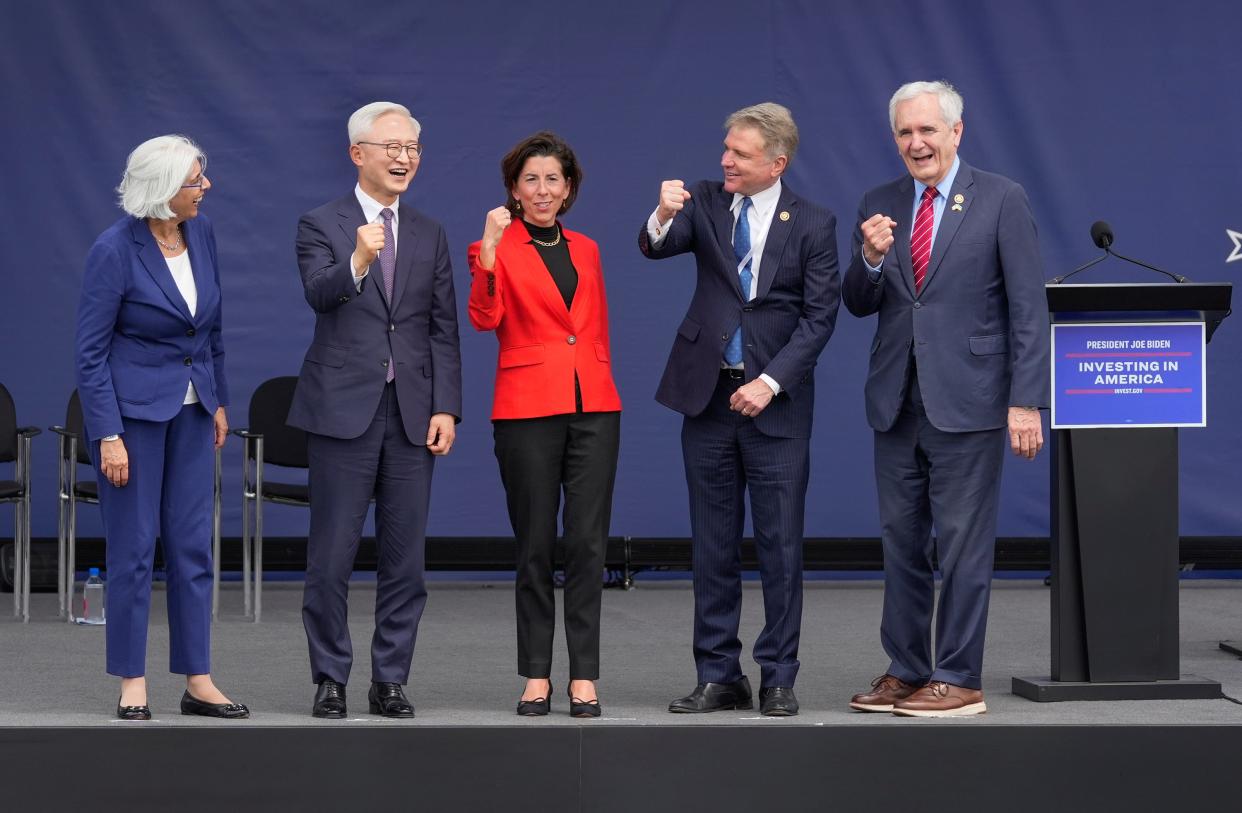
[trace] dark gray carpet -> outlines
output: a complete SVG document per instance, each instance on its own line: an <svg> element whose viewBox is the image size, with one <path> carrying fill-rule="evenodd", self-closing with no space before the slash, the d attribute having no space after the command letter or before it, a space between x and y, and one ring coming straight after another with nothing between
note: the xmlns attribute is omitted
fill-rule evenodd
<svg viewBox="0 0 1242 813"><path fill-rule="evenodd" d="M308 715L313 694L300 615L301 583L269 583L264 590L264 622L256 625L242 619L240 585L224 585L221 615L213 630L213 673L220 688L252 709L252 719L241 724L181 716L176 709L184 681L167 673L167 629L162 588L155 591L148 654L149 696L158 725L320 725L767 725L925 725L937 722L853 713L847 700L887 666L877 640L883 586L878 581L807 582L798 691L803 711L797 718L775 720L740 711L691 716L667 714L667 701L691 690L695 681L690 649L691 594L688 581L640 582L632 591L604 591L601 697L605 718L580 722L567 716L565 659L559 634L552 717L519 719L512 710L524 682L516 675L511 582L434 582L421 627L409 692L419 715L412 721L386 721L365 714L374 584L356 583L351 592L351 623L356 659L349 693L351 721L316 721ZM1010 677L1049 674L1049 591L1038 581L997 581L993 594L984 681L989 714L940 724L991 725L1242 724L1242 707L1226 700L1035 704L1010 694ZM111 719L119 682L104 673L104 630L56 621L56 596L34 595L29 625L0 618L0 726L131 725ZM1219 639L1242 639L1242 582L1188 580L1181 589L1182 673L1219 680L1228 694L1242 699L1242 661L1216 648ZM742 636L747 651L761 625L762 599L757 583L746 583ZM757 690L758 669L748 657L744 664Z"/></svg>

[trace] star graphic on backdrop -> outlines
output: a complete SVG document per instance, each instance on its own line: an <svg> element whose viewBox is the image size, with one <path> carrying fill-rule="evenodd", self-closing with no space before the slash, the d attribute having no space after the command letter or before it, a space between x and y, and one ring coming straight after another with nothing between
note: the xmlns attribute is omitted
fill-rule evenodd
<svg viewBox="0 0 1242 813"><path fill-rule="evenodd" d="M1242 232L1237 231L1230 229L1226 229L1226 234L1233 243L1233 249L1226 259L1226 263L1242 260Z"/></svg>

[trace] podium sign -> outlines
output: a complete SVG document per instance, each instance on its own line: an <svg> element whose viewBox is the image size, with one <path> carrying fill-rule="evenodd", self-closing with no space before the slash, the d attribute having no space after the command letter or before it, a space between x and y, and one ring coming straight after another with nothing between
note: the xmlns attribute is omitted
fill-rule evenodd
<svg viewBox="0 0 1242 813"><path fill-rule="evenodd" d="M1051 424L1054 429L1157 427L1202 427L1206 425L1206 399L1205 326L1203 322L1156 322L1132 323L1053 323L1052 328L1052 391Z"/></svg>

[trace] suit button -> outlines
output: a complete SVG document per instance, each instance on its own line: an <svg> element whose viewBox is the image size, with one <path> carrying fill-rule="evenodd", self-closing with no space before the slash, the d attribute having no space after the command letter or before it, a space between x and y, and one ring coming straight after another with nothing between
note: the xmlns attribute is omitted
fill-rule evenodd
<svg viewBox="0 0 1242 813"><path fill-rule="evenodd" d="M577 340L575 335L569 335L567 338L567 343L571 345L575 345Z"/></svg>
<svg viewBox="0 0 1242 813"><path fill-rule="evenodd" d="M727 334L722 334L721 339L721 341L723 341L727 342L729 339L729 335Z"/></svg>
<svg viewBox="0 0 1242 813"><path fill-rule="evenodd" d="M390 323L389 328L389 332L395 332L395 325Z"/></svg>
<svg viewBox="0 0 1242 813"><path fill-rule="evenodd" d="M381 366L386 367L384 368L388 367L389 361L385 360L381 362Z"/></svg>
<svg viewBox="0 0 1242 813"><path fill-rule="evenodd" d="M190 357L185 357L183 361L184 366L190 367L193 363L193 359Z"/></svg>
<svg viewBox="0 0 1242 813"><path fill-rule="evenodd" d="M348 301L350 297L344 295L339 298L339 302L344 303Z"/></svg>
<svg viewBox="0 0 1242 813"><path fill-rule="evenodd" d="M751 312L753 311L753 307L747 306L748 307L743 307L743 312Z"/></svg>
<svg viewBox="0 0 1242 813"><path fill-rule="evenodd" d="M186 336L189 337L193 337L197 334L194 328L191 328L186 331Z"/></svg>
<svg viewBox="0 0 1242 813"><path fill-rule="evenodd" d="M921 302L916 301L913 304L914 309L920 309L921 307Z"/></svg>

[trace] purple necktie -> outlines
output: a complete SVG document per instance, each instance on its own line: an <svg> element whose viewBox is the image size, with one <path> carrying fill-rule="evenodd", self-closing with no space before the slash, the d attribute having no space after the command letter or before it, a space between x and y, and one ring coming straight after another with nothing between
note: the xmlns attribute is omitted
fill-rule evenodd
<svg viewBox="0 0 1242 813"><path fill-rule="evenodd" d="M395 247L392 223L394 212L388 208L383 208L380 213L384 220L384 244L379 253L380 267L384 290L391 314L395 272ZM386 382L392 382L395 377L395 365L390 353L387 369Z"/></svg>

